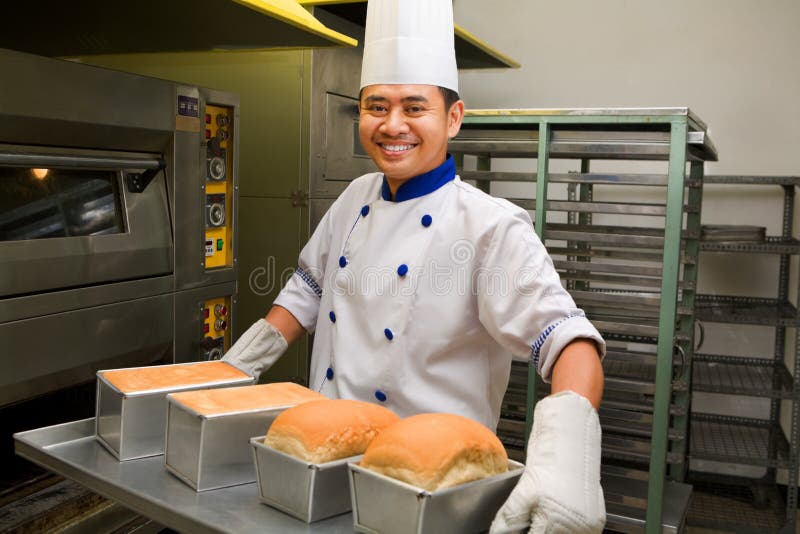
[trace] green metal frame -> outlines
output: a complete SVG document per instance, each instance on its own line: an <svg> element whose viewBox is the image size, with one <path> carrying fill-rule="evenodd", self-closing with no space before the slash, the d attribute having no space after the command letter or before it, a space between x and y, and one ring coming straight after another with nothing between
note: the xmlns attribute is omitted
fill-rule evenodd
<svg viewBox="0 0 800 534"><path fill-rule="evenodd" d="M676 325L679 285L686 168L688 157L687 144L691 118L686 109L683 113L636 114L632 112L619 114L609 113L573 114L563 111L547 111L538 115L534 109L530 114L517 110L510 112L478 111L464 118L465 126L522 126L539 129L537 161L535 231L544 243L547 231L546 210L550 148L553 128L562 125L643 125L663 124L669 125L670 139L660 312L659 318L652 442L649 468L646 519L646 533L651 534L661 532L664 489L669 442L670 410L673 374L673 356L676 345L676 327L688 335L689 341L684 341L681 346L686 355L686 363L679 378L688 382L691 376L691 365L693 318L683 319ZM529 364L526 424L526 441L530 434L537 397L537 374L535 366ZM699 209L688 216L688 224L699 236L701 188L691 188L688 201ZM676 424L688 425L688 391L682 402L685 412L676 419ZM703 162L692 162L691 177L702 180ZM685 266L684 276L695 282L697 274L697 263ZM697 242L689 244L688 254L696 255L699 247ZM693 305L694 292L683 296L684 304ZM582 189L581 198L591 195L591 189ZM683 478L682 472L675 474L676 478ZM480 165L485 169L487 162Z"/></svg>
<svg viewBox="0 0 800 534"><path fill-rule="evenodd" d="M683 315L678 318L677 327L682 334L676 342L680 355L680 363L674 378L676 386L673 391L672 405L677 409L671 425L679 430L678 434L686 437L677 443L673 442L673 452L684 461L679 464L670 464L668 474L670 479L681 481L685 479L688 466L686 461L688 449L691 395L691 386L694 351L694 315ZM703 162L691 162L689 175L690 179L687 202L690 209L686 217L686 227L688 236L685 240L685 256L695 260L684 264L683 278L684 287L680 305L690 310L694 310L699 261L702 200L702 183L704 172Z"/></svg>

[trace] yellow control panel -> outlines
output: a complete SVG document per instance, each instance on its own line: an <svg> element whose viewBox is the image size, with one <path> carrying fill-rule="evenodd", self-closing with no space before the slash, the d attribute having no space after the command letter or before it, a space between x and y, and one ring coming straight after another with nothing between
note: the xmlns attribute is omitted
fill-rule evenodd
<svg viewBox="0 0 800 534"><path fill-rule="evenodd" d="M205 359L212 360L220 359L230 346L230 297L220 297L207 300L202 303L203 325L203 337L204 341L203 346Z"/></svg>
<svg viewBox="0 0 800 534"><path fill-rule="evenodd" d="M206 148L206 171L205 208L206 219L205 242L205 269L212 269L233 266L232 211L233 185L233 108L206 104L204 125Z"/></svg>

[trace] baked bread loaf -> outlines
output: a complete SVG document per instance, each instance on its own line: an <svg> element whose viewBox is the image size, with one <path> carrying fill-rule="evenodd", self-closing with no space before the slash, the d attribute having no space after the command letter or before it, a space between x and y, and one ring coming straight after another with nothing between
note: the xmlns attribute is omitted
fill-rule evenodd
<svg viewBox="0 0 800 534"><path fill-rule="evenodd" d="M306 402L324 399L324 395L294 383L287 382L236 387L196 390L170 394L169 397L175 401L199 414L208 416L234 412L292 406Z"/></svg>
<svg viewBox="0 0 800 534"><path fill-rule="evenodd" d="M205 361L195 363L152 366L101 371L98 374L103 376L107 381L123 393L130 393L185 386L188 387L206 384L213 385L220 382L249 378L248 374L225 362L219 361Z"/></svg>
<svg viewBox="0 0 800 534"><path fill-rule="evenodd" d="M366 468L426 490L433 491L506 472L508 468L508 457L503 445L494 433L480 423L459 415L440 413L416 415L402 420L383 431L368 447L360 465Z"/></svg>
<svg viewBox="0 0 800 534"><path fill-rule="evenodd" d="M388 426L398 421L399 417L384 407L362 401L338 399L310 402L288 409L277 416L270 427L264 442L267 446L311 463L322 463L362 454L373 439Z"/></svg>

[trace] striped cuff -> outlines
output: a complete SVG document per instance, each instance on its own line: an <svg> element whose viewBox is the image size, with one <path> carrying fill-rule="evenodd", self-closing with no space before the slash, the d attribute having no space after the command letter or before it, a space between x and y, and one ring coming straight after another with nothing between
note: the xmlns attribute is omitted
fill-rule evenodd
<svg viewBox="0 0 800 534"><path fill-rule="evenodd" d="M534 365L538 367L538 363L541 349L544 344L552 332L559 326L567 320L578 317L585 317L585 314L581 311L570 314L554 323L550 324L538 337L531 347L531 359Z"/></svg>
<svg viewBox="0 0 800 534"><path fill-rule="evenodd" d="M322 289L313 278L305 271L301 268L299 266L296 270L296 272L302 279L314 292L320 298L322 294Z"/></svg>

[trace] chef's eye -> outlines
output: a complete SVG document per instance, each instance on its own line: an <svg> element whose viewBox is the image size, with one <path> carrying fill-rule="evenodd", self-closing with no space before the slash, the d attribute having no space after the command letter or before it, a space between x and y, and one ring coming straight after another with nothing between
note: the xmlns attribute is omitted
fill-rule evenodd
<svg viewBox="0 0 800 534"><path fill-rule="evenodd" d="M423 107L421 106L416 105L412 106L408 106L406 109L407 113L412 114L418 114L422 112L423 111Z"/></svg>
<svg viewBox="0 0 800 534"><path fill-rule="evenodd" d="M387 111L387 107L381 104L370 104L365 107L366 110L373 113L386 113Z"/></svg>

